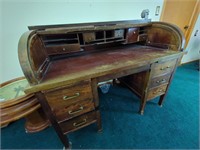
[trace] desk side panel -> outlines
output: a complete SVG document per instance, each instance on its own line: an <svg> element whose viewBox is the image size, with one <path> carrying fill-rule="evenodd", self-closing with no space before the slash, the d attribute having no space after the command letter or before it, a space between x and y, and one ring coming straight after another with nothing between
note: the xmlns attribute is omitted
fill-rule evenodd
<svg viewBox="0 0 200 150"><path fill-rule="evenodd" d="M21 37L18 44L18 55L21 67L24 74L30 85L34 85L39 83L48 67L49 63L49 60L47 55L38 36L36 35L34 31L27 31L29 32L25 32Z"/></svg>
<svg viewBox="0 0 200 150"><path fill-rule="evenodd" d="M183 51L185 44L185 38L181 30L176 26L168 23L162 22L153 22L151 28L150 26L147 32L148 36L147 45L149 45L157 47L164 47L170 50L177 51Z"/></svg>

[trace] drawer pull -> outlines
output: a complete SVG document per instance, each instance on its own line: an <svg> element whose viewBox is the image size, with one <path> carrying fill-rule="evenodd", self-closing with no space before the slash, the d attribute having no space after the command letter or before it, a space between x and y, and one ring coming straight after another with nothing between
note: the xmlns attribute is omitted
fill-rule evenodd
<svg viewBox="0 0 200 150"><path fill-rule="evenodd" d="M85 124L87 121L86 119L83 119L83 121L78 123L74 122L76 123L73 123L74 128L75 127L78 127Z"/></svg>
<svg viewBox="0 0 200 150"><path fill-rule="evenodd" d="M78 110L72 111L71 110L67 112L69 113L67 114L73 115L71 114L75 114L81 112L83 110L83 106L80 106Z"/></svg>
<svg viewBox="0 0 200 150"><path fill-rule="evenodd" d="M165 83L166 81L166 79L161 79L163 80L158 81L160 80L156 81L156 83Z"/></svg>
<svg viewBox="0 0 200 150"><path fill-rule="evenodd" d="M170 66L168 66L164 68L163 66L160 70L164 70L170 68Z"/></svg>
<svg viewBox="0 0 200 150"><path fill-rule="evenodd" d="M76 93L72 96L63 96L63 100L67 100L75 98L81 95L79 94L81 93Z"/></svg>
<svg viewBox="0 0 200 150"><path fill-rule="evenodd" d="M155 94L159 92L163 92L165 91L161 89L158 91L152 92Z"/></svg>

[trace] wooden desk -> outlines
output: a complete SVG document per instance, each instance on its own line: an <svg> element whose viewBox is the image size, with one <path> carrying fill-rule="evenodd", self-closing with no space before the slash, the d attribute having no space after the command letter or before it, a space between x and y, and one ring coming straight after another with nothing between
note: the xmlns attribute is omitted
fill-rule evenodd
<svg viewBox="0 0 200 150"><path fill-rule="evenodd" d="M64 25L47 26L29 27L34 31L28 31L22 36L19 42L19 58L22 69L31 86L24 92L33 94L37 97L46 115L66 148L69 148L69 143L63 135L76 130L96 122L100 132L101 130L101 121L99 108L99 99L97 89L97 83L113 79L119 80L121 84L125 85L133 92L140 97L141 101L139 112L143 115L146 102L160 95L159 105L162 105L165 96L176 68L183 54L184 38L180 30L176 27L167 23L155 22L153 23L148 20L142 20L138 21L126 21Z"/></svg>

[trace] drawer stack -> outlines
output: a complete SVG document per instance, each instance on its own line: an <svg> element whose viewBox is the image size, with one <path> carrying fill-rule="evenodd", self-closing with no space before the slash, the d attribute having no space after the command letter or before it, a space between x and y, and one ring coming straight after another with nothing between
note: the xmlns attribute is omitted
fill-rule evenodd
<svg viewBox="0 0 200 150"><path fill-rule="evenodd" d="M98 126L98 129L101 130L100 124L100 116L99 111L95 109L95 105L93 99L91 84L91 81L87 80L89 81L84 81L71 85L63 87L59 87L58 89L54 89L46 91L43 91L45 97L47 102L51 109L51 111L55 118L61 128L62 132L65 134L76 130L86 126L92 123L97 122Z"/></svg>
<svg viewBox="0 0 200 150"><path fill-rule="evenodd" d="M168 60L164 60L151 64L150 69L145 71L130 75L117 79L119 80L121 84L126 86L141 99L139 113L142 114L144 113L144 109L147 101L148 101L159 96L160 96L159 105L162 105L163 100L167 91L168 87L170 83L170 80L174 71L175 67L176 67L177 59L172 59Z"/></svg>
<svg viewBox="0 0 200 150"><path fill-rule="evenodd" d="M147 96L147 100L150 100L158 96L165 94L166 91L173 71L175 67L176 63L177 60L175 59L173 60L169 60L162 62L160 62L152 64L151 71L151 73L149 83L148 91Z"/></svg>

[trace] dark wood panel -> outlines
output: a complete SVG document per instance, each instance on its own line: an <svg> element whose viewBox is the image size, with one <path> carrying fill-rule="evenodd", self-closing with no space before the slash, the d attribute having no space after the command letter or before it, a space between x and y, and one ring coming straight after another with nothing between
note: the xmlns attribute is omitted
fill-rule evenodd
<svg viewBox="0 0 200 150"><path fill-rule="evenodd" d="M162 84L164 84L168 83L171 76L171 73L167 73L169 74L162 75L151 79L150 86L150 88L158 86Z"/></svg>
<svg viewBox="0 0 200 150"><path fill-rule="evenodd" d="M147 96L147 100L150 100L158 96L162 95L166 92L167 84L163 85L162 85L154 88L149 91L148 92Z"/></svg>
<svg viewBox="0 0 200 150"><path fill-rule="evenodd" d="M87 114L85 114L81 116L75 118L68 121L67 121L60 123L60 126L63 132L66 134L70 132L75 131L86 126L88 126L88 125L93 123L97 121L97 118L96 111L92 111L94 112L91 112Z"/></svg>
<svg viewBox="0 0 200 150"><path fill-rule="evenodd" d="M48 57L48 56L46 52L43 44L40 38L36 35L32 38L32 40L30 44L30 58L32 62L32 67L34 68L31 68L35 71L38 71L39 69L43 64Z"/></svg>
<svg viewBox="0 0 200 150"><path fill-rule="evenodd" d="M171 59L173 60L169 60L162 62L154 63L152 67L152 75L153 77L157 76L161 76L160 75L172 72L175 66L177 59Z"/></svg>
<svg viewBox="0 0 200 150"><path fill-rule="evenodd" d="M95 110L94 103L92 100L83 100L81 101L80 101L71 105L67 106L57 107L55 108L54 106L53 112L55 113L56 117L59 122L63 122L64 120L68 120L72 118L88 112Z"/></svg>
<svg viewBox="0 0 200 150"><path fill-rule="evenodd" d="M61 87L57 89L52 89L48 91L44 91L46 99L47 99L48 103L54 111L55 108L55 111L59 109L66 109L64 108L70 105L79 102L77 101L88 100L93 100L92 91L90 83L90 81L82 81L84 82L80 82L77 84L65 87Z"/></svg>
<svg viewBox="0 0 200 150"><path fill-rule="evenodd" d="M129 28L128 30L127 28L126 41L128 43L133 43L138 41L138 38L139 28Z"/></svg>
<svg viewBox="0 0 200 150"><path fill-rule="evenodd" d="M70 53L75 52L79 52L81 50L80 45L81 44L64 44L62 45L58 45L50 46L46 47L46 50L49 55L62 54Z"/></svg>

